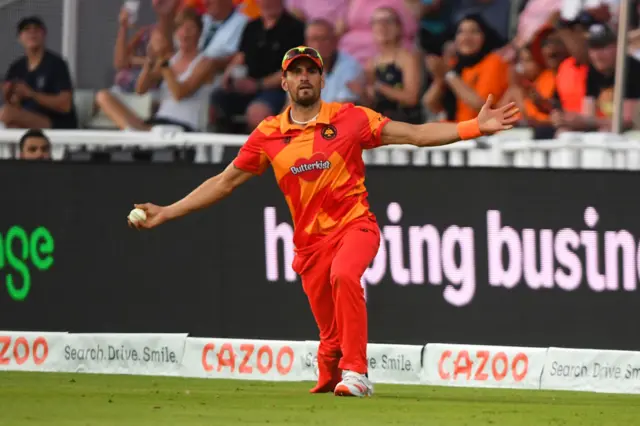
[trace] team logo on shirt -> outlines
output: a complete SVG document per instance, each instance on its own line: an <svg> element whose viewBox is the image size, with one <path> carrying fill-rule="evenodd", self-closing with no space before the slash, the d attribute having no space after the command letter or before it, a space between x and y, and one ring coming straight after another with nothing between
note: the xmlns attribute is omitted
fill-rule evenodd
<svg viewBox="0 0 640 426"><path fill-rule="evenodd" d="M320 177L323 172L331 167L331 162L327 160L327 159L323 153L315 153L312 157L307 159L305 158L298 159L290 168L290 172L294 175L299 177L304 180L309 181L314 181Z"/></svg>
<svg viewBox="0 0 640 426"><path fill-rule="evenodd" d="M334 126L329 124L330 125L325 126L321 131L321 135L324 139L329 140L333 140L337 135L337 130Z"/></svg>

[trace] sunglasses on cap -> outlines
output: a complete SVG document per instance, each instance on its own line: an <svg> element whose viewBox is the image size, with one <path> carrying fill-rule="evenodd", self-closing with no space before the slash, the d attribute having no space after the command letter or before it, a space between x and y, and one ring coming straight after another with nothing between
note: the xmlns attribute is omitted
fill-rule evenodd
<svg viewBox="0 0 640 426"><path fill-rule="evenodd" d="M286 71L293 61L302 57L305 57L310 59L317 65L321 72L323 71L323 61L321 56L318 51L310 47L303 46L299 46L291 49L285 53L282 62L282 71Z"/></svg>

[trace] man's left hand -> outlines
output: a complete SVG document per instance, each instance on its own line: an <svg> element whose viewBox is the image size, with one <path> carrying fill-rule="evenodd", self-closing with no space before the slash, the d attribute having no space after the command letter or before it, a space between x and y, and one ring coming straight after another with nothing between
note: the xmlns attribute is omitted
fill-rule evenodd
<svg viewBox="0 0 640 426"><path fill-rule="evenodd" d="M490 135L502 131L511 129L516 122L520 119L520 112L514 101L502 107L495 109L492 108L493 102L493 95L489 95L486 102L483 106L478 115L478 124L481 132L485 135Z"/></svg>

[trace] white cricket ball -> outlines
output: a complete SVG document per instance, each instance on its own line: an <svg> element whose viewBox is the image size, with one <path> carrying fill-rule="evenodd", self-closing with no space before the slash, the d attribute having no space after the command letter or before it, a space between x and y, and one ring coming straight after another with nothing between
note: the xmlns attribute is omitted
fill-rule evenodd
<svg viewBox="0 0 640 426"><path fill-rule="evenodd" d="M135 224L139 221L145 221L146 219L146 214L144 210L138 208L134 208L130 213L128 217L131 222Z"/></svg>

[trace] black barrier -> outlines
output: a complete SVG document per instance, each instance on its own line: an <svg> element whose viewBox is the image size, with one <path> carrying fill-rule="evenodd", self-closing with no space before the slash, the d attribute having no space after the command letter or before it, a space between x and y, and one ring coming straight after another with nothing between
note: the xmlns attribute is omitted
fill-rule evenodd
<svg viewBox="0 0 640 426"><path fill-rule="evenodd" d="M640 174L628 172L396 168L369 168L367 178L372 208L380 222L384 245L363 278L369 309L371 342L421 343L431 342L630 349L640 349L636 328L640 266L640 203L633 196ZM126 216L133 202L171 203L219 171L221 167L184 165L136 165L44 164L0 162L0 177L3 183L0 213L0 329L84 332L188 332L198 336L280 339L317 339L317 331L298 279L290 268L292 254L290 216L271 173L250 181L219 205L148 232L137 232L126 227Z"/></svg>

